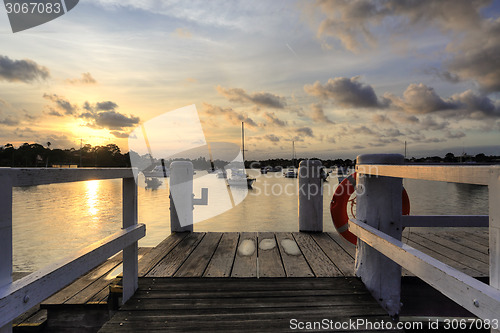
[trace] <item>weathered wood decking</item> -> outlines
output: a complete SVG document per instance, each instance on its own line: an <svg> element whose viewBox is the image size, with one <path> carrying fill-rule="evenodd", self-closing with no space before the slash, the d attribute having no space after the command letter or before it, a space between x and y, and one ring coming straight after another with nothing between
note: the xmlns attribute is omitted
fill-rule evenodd
<svg viewBox="0 0 500 333"><path fill-rule="evenodd" d="M261 278L270 277L354 277L355 246L346 242L336 233L301 233L297 232L259 233L195 233L174 233L141 259L139 276L154 277L232 277L236 278L255 277ZM476 228L449 228L441 230L434 229L432 233L414 228L405 228L402 241L426 253L463 272L475 277L488 277L488 234L486 229ZM258 245L250 255L241 255L237 249L246 240L250 240L252 244ZM269 250L262 246L269 245L268 239L276 245ZM413 275L407 271L403 271L403 275ZM292 254L294 246L298 252Z"/></svg>
<svg viewBox="0 0 500 333"><path fill-rule="evenodd" d="M196 232L173 234L153 249L147 248L140 249L139 272L139 288L134 297L102 328L101 332L153 330L183 331L201 327L209 331L219 329L240 331L244 328L258 331L288 329L290 319L309 320L364 317L374 320L389 319L354 275L355 247L342 239L335 233L262 232L256 233L242 233ZM404 242L472 276L488 277L488 232L486 228L457 228L433 229L432 233L418 228L406 228L403 234ZM49 320L74 320L71 314L72 309L81 312L82 305L88 309L95 308L101 322L109 315L107 306L109 286L121 263L121 256L115 256L42 303L42 311L48 311ZM27 324L43 317L44 313L39 311L17 321ZM409 272L403 270L403 275L412 276ZM65 308L65 313L56 310Z"/></svg>
<svg viewBox="0 0 500 333"><path fill-rule="evenodd" d="M212 278L141 278L138 292L103 327L99 332L222 332L276 332L291 331L291 320L306 322L320 321L326 318L335 322L343 322L360 318L373 321L387 321L391 319L367 291L363 284L356 278L296 278L290 279L281 277L272 279Z"/></svg>

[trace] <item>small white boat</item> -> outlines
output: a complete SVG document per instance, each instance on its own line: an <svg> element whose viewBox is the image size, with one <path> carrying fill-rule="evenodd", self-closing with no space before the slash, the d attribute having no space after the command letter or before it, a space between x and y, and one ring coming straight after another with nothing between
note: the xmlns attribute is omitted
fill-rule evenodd
<svg viewBox="0 0 500 333"><path fill-rule="evenodd" d="M230 177L227 180L228 185L231 186L247 186L248 188L252 188L252 186L256 179L254 178L250 178L243 169L231 169Z"/></svg>
<svg viewBox="0 0 500 333"><path fill-rule="evenodd" d="M153 169L149 170L146 169L141 171L145 177L149 178L154 177L164 178L165 177L169 177L170 172L168 168L165 167L165 168L161 165L156 165Z"/></svg>
<svg viewBox="0 0 500 333"><path fill-rule="evenodd" d="M218 169L220 170L217 170L217 178L224 179L228 178L227 177L227 173L226 170L222 169Z"/></svg>
<svg viewBox="0 0 500 333"><path fill-rule="evenodd" d="M293 167L289 167L283 174L285 178L297 178L297 172L295 168Z"/></svg>

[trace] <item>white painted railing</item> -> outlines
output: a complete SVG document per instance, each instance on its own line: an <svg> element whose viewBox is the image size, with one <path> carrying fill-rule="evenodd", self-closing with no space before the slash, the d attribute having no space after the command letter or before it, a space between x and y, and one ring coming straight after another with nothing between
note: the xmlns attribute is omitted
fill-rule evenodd
<svg viewBox="0 0 500 333"><path fill-rule="evenodd" d="M359 237L356 256L356 273L379 302L392 316L400 312L400 289L401 267L405 268L478 317L487 320L500 320L500 166L469 166L393 165L403 162L402 155L360 155L356 166L359 189L356 219L349 220L349 230ZM489 227L490 271L490 285L483 283L401 242L402 230L403 226L448 227ZM489 216L401 216L401 208L402 178L465 183L487 185L489 189Z"/></svg>
<svg viewBox="0 0 500 333"><path fill-rule="evenodd" d="M123 249L123 302L130 298L137 288L138 280L138 240L145 236L145 225L137 223L137 186L131 169L117 168L100 168L70 169L43 168L28 169L0 168L0 333L12 331L11 321L101 263ZM115 179L123 178L122 202L123 208L123 229L81 250L58 262L49 265L40 270L14 282L12 280L12 188L16 187L91 180Z"/></svg>

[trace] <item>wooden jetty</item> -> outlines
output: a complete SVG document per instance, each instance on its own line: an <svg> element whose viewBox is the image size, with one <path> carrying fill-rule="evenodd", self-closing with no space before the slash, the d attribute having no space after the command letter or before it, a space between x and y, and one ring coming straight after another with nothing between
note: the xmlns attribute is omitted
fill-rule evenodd
<svg viewBox="0 0 500 333"><path fill-rule="evenodd" d="M203 204L203 199L193 199L192 188L182 190L184 211L171 210L172 234L153 249L138 249L137 241L145 235L145 226L137 222L137 189L132 172L121 169L50 171L19 169L0 170L0 201L4 209L0 210L0 250L7 255L0 257L0 333L11 332L14 319L25 312L20 322L29 323L46 310L46 329L51 332L182 331L289 331L328 320L333 324L362 319L363 326L355 329L381 331L381 322L404 323L403 316L475 316L483 322L498 320L500 307L500 167L403 166L401 155L361 155L357 160L358 186L365 190L357 196L357 216L348 221L349 231L358 237L357 247L347 243L335 233L321 233L322 199L317 190L315 196L299 196L303 210L299 210L299 232L220 233L216 232L193 232L189 222L193 204ZM72 181L123 178L123 229L61 261L14 281L12 271L12 187ZM489 189L489 216L401 216L402 185L401 178L411 178L487 185ZM121 259L112 255L122 252L122 279L105 279L118 271ZM317 184L317 179L304 179L299 168L299 184ZM402 327L384 326L387 332ZM434 232L431 227L448 227ZM440 303L449 298L451 305ZM191 177L193 172L179 172ZM305 211L311 216L309 220L303 215ZM192 187L192 181L181 182ZM313 326L311 331L325 328ZM315 167L313 162L305 167Z"/></svg>
<svg viewBox="0 0 500 333"><path fill-rule="evenodd" d="M139 248L139 288L130 301L118 310L117 298L120 294L112 291L121 280L122 255L117 255L49 298L14 322L14 331L61 331L81 330L96 331L103 325L102 332L150 330L154 327L171 331L202 327L208 330L224 329L264 331L279 331L288 328L292 318L308 321L319 321L325 318L338 321L361 318L374 321L389 320L387 314L374 300L354 273L355 246L342 239L337 233L271 232L248 233L184 232L172 234L155 248ZM405 242L431 255L438 256L447 264L478 278L488 277L488 236L485 228L455 228L432 233L415 228L407 228L404 234ZM409 271L403 271L403 306L401 316L472 315L415 279ZM240 255L237 247L249 239L256 247L250 255ZM419 300L432 297L439 306L432 308ZM288 253L283 244L293 249L293 243L300 252ZM257 244L265 244L267 248L263 249Z"/></svg>

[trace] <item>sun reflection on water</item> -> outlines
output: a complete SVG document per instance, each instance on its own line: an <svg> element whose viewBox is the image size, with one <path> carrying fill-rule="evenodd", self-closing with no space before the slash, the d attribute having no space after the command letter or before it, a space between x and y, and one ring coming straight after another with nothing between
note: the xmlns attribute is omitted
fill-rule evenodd
<svg viewBox="0 0 500 333"><path fill-rule="evenodd" d="M98 180L93 180L91 181L87 181L86 184L87 189L86 191L86 195L88 210L88 214L94 218L94 219L98 219L98 215L99 211L98 203L99 185L100 181Z"/></svg>

